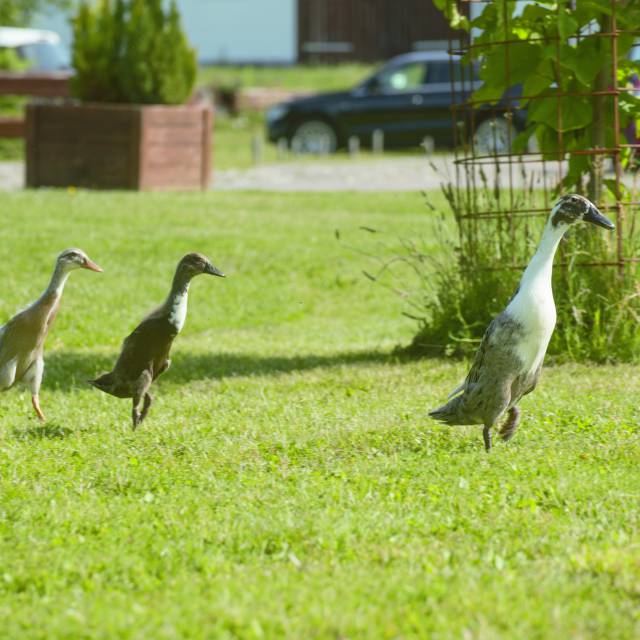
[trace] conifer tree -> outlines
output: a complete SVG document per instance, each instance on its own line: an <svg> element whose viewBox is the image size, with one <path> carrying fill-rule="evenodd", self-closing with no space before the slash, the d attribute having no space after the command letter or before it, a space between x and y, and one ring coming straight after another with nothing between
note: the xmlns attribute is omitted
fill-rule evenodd
<svg viewBox="0 0 640 640"><path fill-rule="evenodd" d="M162 0L100 0L97 6L82 2L73 23L74 29L73 62L76 73L73 83L73 95L85 101L115 102L153 104L180 104L188 99L194 84L197 70L195 52L190 46L182 28L180 17L174 0L165 12Z"/></svg>

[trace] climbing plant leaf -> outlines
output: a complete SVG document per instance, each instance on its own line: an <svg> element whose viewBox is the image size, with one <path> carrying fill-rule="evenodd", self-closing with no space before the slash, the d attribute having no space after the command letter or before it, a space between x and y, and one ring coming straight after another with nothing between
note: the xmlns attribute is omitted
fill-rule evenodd
<svg viewBox="0 0 640 640"><path fill-rule="evenodd" d="M521 3L509 2L480 3L482 11L466 24L475 44L466 58L480 62L480 77L484 84L473 93L473 101L507 107L504 95L518 90L526 97L520 102L526 109L525 131L529 134L534 132L543 155L550 155L612 144L614 139L613 97L611 93L612 45L607 33L611 30L611 0L578 0L574 2L551 0L538 0L522 7ZM635 76L640 76L640 62L630 60L629 56L640 21L640 0L619 0L616 4L618 85L624 86ZM640 93L636 91L623 93L619 98L620 136L633 135L630 125L640 119ZM600 180L592 170L593 157L587 154L569 154L569 168L564 181L565 187L572 179L577 189L584 185L585 172L592 180ZM445 15L453 15L452 6L464 5L453 0L436 0L436 5L445 8ZM516 149L523 150L526 142L523 134L516 136Z"/></svg>

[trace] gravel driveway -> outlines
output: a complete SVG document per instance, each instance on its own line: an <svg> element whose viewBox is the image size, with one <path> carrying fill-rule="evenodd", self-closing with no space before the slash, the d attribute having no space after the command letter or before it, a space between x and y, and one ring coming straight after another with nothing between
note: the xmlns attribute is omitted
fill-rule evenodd
<svg viewBox="0 0 640 640"><path fill-rule="evenodd" d="M424 156L402 158L359 159L353 160L344 159L329 161L304 160L296 163L291 161L275 164L260 165L244 170L223 170L215 172L212 188L218 190L234 190L245 189L275 191L416 191L437 188L442 180L442 176L432 168ZM450 164L445 157L439 157L436 161L444 173Z"/></svg>
<svg viewBox="0 0 640 640"><path fill-rule="evenodd" d="M259 165L252 168L214 171L213 190L312 191L415 191L437 189L442 182L454 181L456 173L452 155L439 154L428 158L424 156L345 159L288 161L279 163ZM0 162L0 189L20 189L24 181L24 167L22 163L12 162ZM542 187L542 163L531 163L526 165L526 173L529 181L533 175L537 186ZM548 163L545 168L547 185L553 185L558 176L557 163ZM519 168L514 164L513 181L515 187L522 186L524 178ZM493 184L495 169L492 165L484 165L489 184ZM505 165L502 169L502 183L506 184L509 169Z"/></svg>
<svg viewBox="0 0 640 640"><path fill-rule="evenodd" d="M0 162L0 189L6 189L13 190L21 188L24 183L24 167L23 163L15 162Z"/></svg>

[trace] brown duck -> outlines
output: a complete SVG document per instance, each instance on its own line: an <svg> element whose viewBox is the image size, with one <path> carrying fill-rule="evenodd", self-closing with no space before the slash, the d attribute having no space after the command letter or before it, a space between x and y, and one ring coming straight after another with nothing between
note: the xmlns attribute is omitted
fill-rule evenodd
<svg viewBox="0 0 640 640"><path fill-rule="evenodd" d="M61 298L66 281L71 271L80 268L101 272L101 268L95 263L80 249L68 249L59 254L49 285L40 297L28 307L13 317L0 328L0 390L7 390L20 380L26 382L31 391L34 410L42 422L45 418L39 403L39 393L44 371L43 349L45 340L58 312Z"/></svg>
<svg viewBox="0 0 640 640"><path fill-rule="evenodd" d="M224 277L223 273L213 265L203 254L191 253L184 256L178 263L169 295L163 304L146 316L142 321L124 341L117 361L113 370L89 382L100 390L120 398L132 398L132 422L134 430L145 418L153 401L148 391L152 382L170 367L169 354L173 341L183 327L187 312L188 291L191 279L196 275L205 274Z"/></svg>

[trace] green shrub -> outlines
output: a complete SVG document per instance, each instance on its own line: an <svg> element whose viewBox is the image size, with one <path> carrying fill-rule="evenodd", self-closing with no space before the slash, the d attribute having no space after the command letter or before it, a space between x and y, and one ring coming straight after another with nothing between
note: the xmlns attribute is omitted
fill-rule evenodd
<svg viewBox="0 0 640 640"><path fill-rule="evenodd" d="M442 352L468 356L477 346L489 321L503 309L515 290L521 275L521 271L535 251L547 217L531 218L509 216L471 221L456 214L458 240L453 243L455 259L439 265L428 288L422 292L423 313L419 320L420 327L408 351L419 353ZM581 266L587 263L615 263L615 236L587 225L581 225L570 230L562 242L555 260L553 286L558 318L556 329L549 347L549 354L561 360L607 362L640 360L640 334L637 330L640 308L637 265L628 263L622 272L615 266ZM542 194L530 193L531 207L541 206ZM637 245L637 238L629 225L628 243ZM485 191L484 195L490 200L492 191ZM631 247L627 255L637 255Z"/></svg>
<svg viewBox="0 0 640 640"><path fill-rule="evenodd" d="M450 210L440 216L436 238L437 251L423 249L418 242L406 240L378 244L373 256L380 267L374 275L367 275L401 296L410 307L408 315L417 321L418 329L412 342L404 351L416 355L439 355L472 356L489 322L505 307L515 290L524 268L535 251L547 219L546 215L531 217L505 214L493 217L466 217L463 213L469 205L459 199L468 197L467 192L449 185L444 189ZM640 286L640 270L635 263L626 264L622 271L616 266L580 266L588 263L616 261L615 235L588 225L579 225L570 230L562 241L555 259L553 287L558 317L557 326L548 350L549 355L558 360L606 362L640 362ZM478 211L494 211L503 209L505 193L485 183L483 187L474 191L472 209ZM551 207L540 190L515 191L516 209ZM638 255L638 237L636 213L629 208L624 226L627 255Z"/></svg>
<svg viewBox="0 0 640 640"><path fill-rule="evenodd" d="M174 0L166 12L163 8L162 0L100 0L95 6L82 2L74 21L73 65L76 72L72 86L73 94L83 101L154 104L181 104L187 100L194 86L197 68L195 51L191 48L182 29L180 17Z"/></svg>

